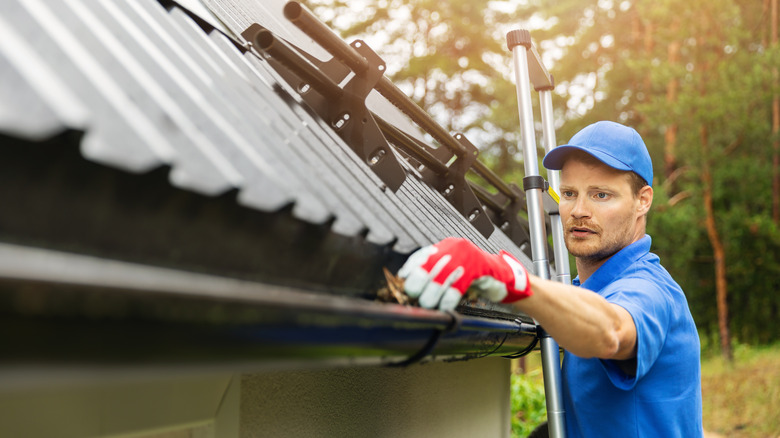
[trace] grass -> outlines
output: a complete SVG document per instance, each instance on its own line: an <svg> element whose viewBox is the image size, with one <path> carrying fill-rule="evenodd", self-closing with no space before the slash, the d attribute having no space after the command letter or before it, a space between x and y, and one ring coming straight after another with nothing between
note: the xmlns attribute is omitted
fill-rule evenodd
<svg viewBox="0 0 780 438"><path fill-rule="evenodd" d="M771 346L753 347L736 344L734 351L735 359L733 363L728 363L713 348L707 347L702 354L703 421L705 430L718 436L740 438L780 438L780 343ZM515 372L512 377L512 437L524 438L534 427L545 419L546 411L544 404L543 382L540 367L540 356L537 351L526 357L526 374Z"/></svg>
<svg viewBox="0 0 780 438"><path fill-rule="evenodd" d="M703 418L705 430L729 437L742 438L773 438L780 437L780 344L766 347L750 347L743 345L735 346L734 353L735 359L731 364L715 353L703 353L702 369Z"/></svg>

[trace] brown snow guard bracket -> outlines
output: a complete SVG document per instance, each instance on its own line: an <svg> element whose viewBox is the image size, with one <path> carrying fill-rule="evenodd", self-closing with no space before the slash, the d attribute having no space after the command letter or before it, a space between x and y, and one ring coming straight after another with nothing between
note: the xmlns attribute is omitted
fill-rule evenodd
<svg viewBox="0 0 780 438"><path fill-rule="evenodd" d="M383 74L386 66L380 57L363 42L358 40L348 45L325 27L332 38L323 38L324 32L313 32L317 42L335 56L329 60L323 62L273 35L270 31L257 24L253 24L242 33L243 37L262 53L266 55L266 59L288 83L294 87L302 98L317 114L321 116L359 157L366 162L388 188L396 192L407 176L365 103L366 98ZM352 72L353 74L343 86L339 86ZM333 45L333 38L339 41L338 45ZM348 49L344 49L341 45L346 45Z"/></svg>

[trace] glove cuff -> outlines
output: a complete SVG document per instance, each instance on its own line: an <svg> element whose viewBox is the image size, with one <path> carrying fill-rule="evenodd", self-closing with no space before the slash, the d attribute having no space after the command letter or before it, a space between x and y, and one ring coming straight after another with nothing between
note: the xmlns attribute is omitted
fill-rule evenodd
<svg viewBox="0 0 780 438"><path fill-rule="evenodd" d="M502 276L507 289L507 295L502 301L502 303L509 303L514 302L532 295L527 271L523 265L511 254L502 249L497 256L499 263L503 266L506 271L506 276Z"/></svg>

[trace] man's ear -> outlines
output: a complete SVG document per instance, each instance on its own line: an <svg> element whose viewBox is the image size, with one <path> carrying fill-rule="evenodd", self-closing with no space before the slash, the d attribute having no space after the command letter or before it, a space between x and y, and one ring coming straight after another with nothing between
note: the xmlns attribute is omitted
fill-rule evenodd
<svg viewBox="0 0 780 438"><path fill-rule="evenodd" d="M638 213L642 216L647 214L652 204L654 192L652 187L646 184L639 192L637 198L639 200L638 209Z"/></svg>

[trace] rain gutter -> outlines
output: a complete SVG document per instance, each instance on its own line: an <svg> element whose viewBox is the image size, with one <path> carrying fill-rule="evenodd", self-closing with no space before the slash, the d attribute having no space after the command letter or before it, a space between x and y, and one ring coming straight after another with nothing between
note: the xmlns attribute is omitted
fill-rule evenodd
<svg viewBox="0 0 780 438"><path fill-rule="evenodd" d="M57 366L215 366L251 370L282 364L286 368L337 365L366 364L403 366L430 360L458 360L524 354L536 345L536 327L529 318L465 307L449 313L343 296L327 291L273 285L47 249L0 243L0 344L5 345L0 367Z"/></svg>

